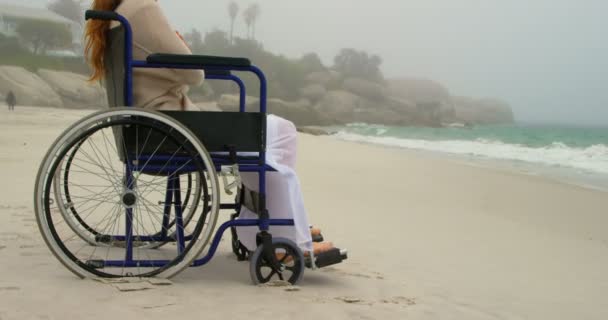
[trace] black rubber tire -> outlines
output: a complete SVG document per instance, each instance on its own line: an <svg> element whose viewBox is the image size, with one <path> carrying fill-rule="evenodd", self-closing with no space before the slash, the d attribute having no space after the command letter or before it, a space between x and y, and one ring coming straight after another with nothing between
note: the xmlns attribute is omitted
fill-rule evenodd
<svg viewBox="0 0 608 320"><path fill-rule="evenodd" d="M210 156L198 138L184 126L173 119L161 113L133 108L117 108L112 110L97 112L86 117L70 127L52 144L41 165L37 176L34 197L36 217L40 231L51 252L71 271L80 277L155 277L169 278L189 267L208 245L215 227L219 210L219 187L214 165ZM209 207L200 211L201 219L196 223L181 251L177 247L160 252L142 252L147 249L133 246L133 258L144 261L144 265L137 264L131 267L120 266L110 267L103 264L105 260L124 259L126 250L121 247L102 248L91 246L71 230L71 226L66 225L61 212L57 209L53 196L53 181L59 166L73 147L96 132L114 126L120 128L134 125L152 129L177 145L184 147L183 151L192 161L185 162L192 166L191 172L197 172L209 178ZM100 199L100 203L120 196L120 188L114 188L120 184L120 179L114 177L111 181L111 187L106 193L113 196ZM121 211L128 210L115 200L109 202L117 216ZM145 261L168 261L163 264L145 265ZM102 218L101 222L110 224L108 218ZM155 255L151 259L148 254Z"/></svg>
<svg viewBox="0 0 608 320"><path fill-rule="evenodd" d="M263 249L262 245L258 246L250 258L250 275L252 282L256 285L266 283L272 280L276 276L279 280L283 280L295 285L302 279L304 273L305 267L304 255L298 246L291 240L283 238L272 238L273 252L275 253L284 254L281 260L290 260L289 262L282 263L279 261L281 266L286 269L281 271L274 270L266 260L263 254ZM270 272L268 275L264 275L261 268L268 268ZM290 272L291 274L288 278L284 277L285 270ZM289 267L285 265L289 263ZM287 257L293 258L291 260Z"/></svg>

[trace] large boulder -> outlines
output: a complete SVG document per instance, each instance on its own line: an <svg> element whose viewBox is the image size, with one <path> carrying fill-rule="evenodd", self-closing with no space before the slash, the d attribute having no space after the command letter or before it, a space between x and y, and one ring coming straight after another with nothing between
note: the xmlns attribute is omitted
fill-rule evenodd
<svg viewBox="0 0 608 320"><path fill-rule="evenodd" d="M217 106L223 111L239 111L239 106L240 100L239 95L223 94L218 101ZM259 98L250 96L246 96L245 103L246 101L246 111L255 111L259 110Z"/></svg>
<svg viewBox="0 0 608 320"><path fill-rule="evenodd" d="M62 107L63 103L61 97L41 78L37 75L21 67L11 66L0 66L0 92L5 93L12 90L17 99L18 105L41 106Z"/></svg>
<svg viewBox="0 0 608 320"><path fill-rule="evenodd" d="M495 99L476 99L468 97L453 97L452 102L454 106L454 122L459 122L467 124L495 124L514 123L514 116L511 107L505 102Z"/></svg>
<svg viewBox="0 0 608 320"><path fill-rule="evenodd" d="M320 113L313 108L309 100L305 99L301 99L297 101L290 101L290 102L272 98L267 100L267 112L282 117L291 121L298 125L324 125L328 124L328 120ZM221 96L216 106L222 111L239 111L239 96L226 94ZM259 111L259 99L256 97L247 96L246 101L246 107L247 111Z"/></svg>
<svg viewBox="0 0 608 320"><path fill-rule="evenodd" d="M399 113L403 113L411 115L419 111L416 103L410 100L396 97L388 97L385 101L385 105L389 108Z"/></svg>
<svg viewBox="0 0 608 320"><path fill-rule="evenodd" d="M338 72L332 71L316 71L318 72L313 72L307 75L305 79L307 83L312 84L317 84L326 87L326 88L339 81L341 76Z"/></svg>
<svg viewBox="0 0 608 320"><path fill-rule="evenodd" d="M432 80L411 78L407 78L403 79L395 79L387 80L390 95L402 99L406 99L414 102L415 103L448 102L450 99L450 93L444 86Z"/></svg>
<svg viewBox="0 0 608 320"><path fill-rule="evenodd" d="M409 125L413 123L415 118L411 113L406 110L407 102L396 102L390 103L389 101L379 102L364 98L346 91L331 91L313 108L318 112L322 114L332 124L343 124L357 122L375 124L398 125Z"/></svg>
<svg viewBox="0 0 608 320"><path fill-rule="evenodd" d="M304 99L289 102L278 99L268 99L268 113L277 115L293 122L297 126L323 125L327 125L331 123L325 115L312 108L310 101Z"/></svg>
<svg viewBox="0 0 608 320"><path fill-rule="evenodd" d="M322 127L316 126L300 126L296 128L298 132L308 134L315 136L320 136L337 134L336 133L335 131L330 131L327 129Z"/></svg>
<svg viewBox="0 0 608 320"><path fill-rule="evenodd" d="M389 108L380 107L375 109L369 108L360 108L354 111L353 116L353 122L362 123L375 124L392 125L394 126L407 125L411 124L412 120L408 115L403 113L399 113Z"/></svg>
<svg viewBox="0 0 608 320"><path fill-rule="evenodd" d="M338 124L350 123L355 121L354 114L356 109L361 109L363 102L362 98L347 91L338 90L334 91L330 91L312 108L316 111L324 115L327 119L333 123Z"/></svg>
<svg viewBox="0 0 608 320"><path fill-rule="evenodd" d="M408 78L403 79L396 79L388 80L388 90L392 98L391 102L400 101L407 101L407 109L411 114L413 118L413 124L423 126L439 126L445 122L451 122L453 118L454 110L449 91L442 85L434 81L426 79Z"/></svg>
<svg viewBox="0 0 608 320"><path fill-rule="evenodd" d="M352 93L371 100L381 101L387 98L388 92L385 87L377 83L362 79L358 78L347 78L343 83L343 89L344 89Z"/></svg>
<svg viewBox="0 0 608 320"><path fill-rule="evenodd" d="M105 90L98 82L93 83L88 81L88 77L78 74L68 72L39 69L38 74L61 98L63 102L63 106L67 108L98 108L107 107L107 98Z"/></svg>
<svg viewBox="0 0 608 320"><path fill-rule="evenodd" d="M304 98L308 99L311 101L317 101L321 99L327 92L326 88L323 86L319 84L311 84L309 85L304 87L299 90L300 96Z"/></svg>

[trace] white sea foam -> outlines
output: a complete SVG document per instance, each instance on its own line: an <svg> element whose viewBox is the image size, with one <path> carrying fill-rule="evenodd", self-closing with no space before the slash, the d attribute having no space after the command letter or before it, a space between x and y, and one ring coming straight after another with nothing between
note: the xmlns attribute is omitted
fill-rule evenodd
<svg viewBox="0 0 608 320"><path fill-rule="evenodd" d="M336 134L337 138L350 141L364 142L389 146L405 148L474 156L516 161L522 161L553 166L574 168L588 172L595 172L608 174L608 146L601 144L595 145L585 148L573 148L559 142L555 142L548 146L536 148L515 144L508 144L498 141L479 139L473 141L459 140L443 140L437 141L408 139L389 137L368 136L343 132Z"/></svg>

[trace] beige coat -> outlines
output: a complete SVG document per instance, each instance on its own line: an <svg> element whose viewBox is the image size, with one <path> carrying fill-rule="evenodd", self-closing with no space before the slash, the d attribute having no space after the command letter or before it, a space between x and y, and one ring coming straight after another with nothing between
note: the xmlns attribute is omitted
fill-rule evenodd
<svg viewBox="0 0 608 320"><path fill-rule="evenodd" d="M127 18L131 25L133 33L133 59L138 60L145 60L147 56L153 53L192 54L189 48L179 37L169 23L158 3L154 0L123 0L115 11ZM204 78L203 70L153 69L139 69L134 69L133 78L133 85L134 105L139 107L169 110L176 110L191 109L195 107L186 95L190 86L197 86L201 84ZM119 26L116 21L110 27Z"/></svg>

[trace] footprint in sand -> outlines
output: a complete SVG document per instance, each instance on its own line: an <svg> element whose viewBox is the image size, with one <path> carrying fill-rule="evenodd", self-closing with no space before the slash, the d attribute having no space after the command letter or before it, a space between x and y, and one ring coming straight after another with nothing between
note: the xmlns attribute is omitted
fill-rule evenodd
<svg viewBox="0 0 608 320"><path fill-rule="evenodd" d="M22 234L13 232L0 232L0 241L11 241L16 240L23 236Z"/></svg>
<svg viewBox="0 0 608 320"><path fill-rule="evenodd" d="M370 274L361 273L357 272L350 272L344 271L336 268L330 267L327 267L320 270L327 273L334 273L340 275L349 276L368 279L384 280L385 279L383 275L377 272L370 272Z"/></svg>
<svg viewBox="0 0 608 320"><path fill-rule="evenodd" d="M47 254L44 252L21 252L19 255L23 257L43 256Z"/></svg>
<svg viewBox="0 0 608 320"><path fill-rule="evenodd" d="M0 209L28 209L28 207L26 206L16 206L4 205L0 205Z"/></svg>
<svg viewBox="0 0 608 320"><path fill-rule="evenodd" d="M31 218L32 216L32 214L28 212L26 213L22 212L20 213L14 213L10 215L18 217L24 217Z"/></svg>
<svg viewBox="0 0 608 320"><path fill-rule="evenodd" d="M0 291L16 291L21 289L20 287L14 286L7 286L5 287L0 287Z"/></svg>
<svg viewBox="0 0 608 320"><path fill-rule="evenodd" d="M340 297L335 297L334 299L348 304L352 304L367 305L372 306L378 304L386 304L397 305L405 307L416 305L416 298L409 298L401 296L397 296L385 299L381 299L377 301L366 300L356 297L342 296Z"/></svg>
<svg viewBox="0 0 608 320"><path fill-rule="evenodd" d="M333 299L349 304L366 304L364 300L360 298L354 297L343 296L341 297L336 297Z"/></svg>
<svg viewBox="0 0 608 320"><path fill-rule="evenodd" d="M416 305L416 299L414 298L410 298L402 296L398 296L387 299L382 299L378 302L385 304L391 304L400 305L411 306Z"/></svg>

